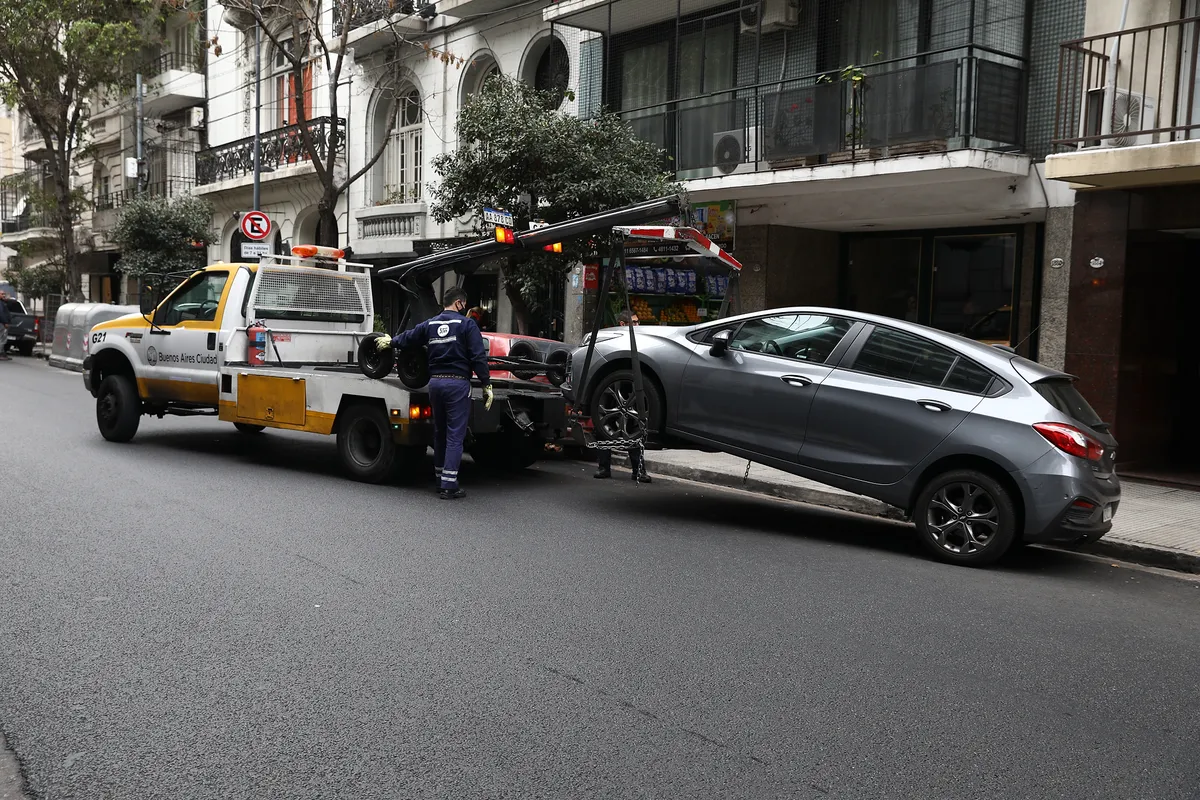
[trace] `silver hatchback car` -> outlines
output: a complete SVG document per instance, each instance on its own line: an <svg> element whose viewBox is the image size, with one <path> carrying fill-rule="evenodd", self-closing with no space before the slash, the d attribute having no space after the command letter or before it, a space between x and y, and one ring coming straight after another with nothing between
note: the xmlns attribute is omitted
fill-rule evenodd
<svg viewBox="0 0 1200 800"><path fill-rule="evenodd" d="M1110 530L1121 494L1115 466L1116 441L1074 385L1074 377L1017 356L1013 352L912 323L838 309L801 307L769 310L689 327L638 327L637 344L644 375L650 437L728 453L898 506L915 522L921 543L936 557L957 564L982 565L994 562L1016 543L1094 541ZM569 401L587 412L600 438L636 436L643 420L631 414L633 386L628 329L614 328L599 331L587 385L580 385L586 347L574 353L565 390Z"/></svg>

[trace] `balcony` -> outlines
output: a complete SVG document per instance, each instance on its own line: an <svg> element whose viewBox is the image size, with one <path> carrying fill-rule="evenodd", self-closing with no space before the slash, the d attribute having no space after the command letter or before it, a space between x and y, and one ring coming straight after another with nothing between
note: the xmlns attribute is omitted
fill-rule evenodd
<svg viewBox="0 0 1200 800"><path fill-rule="evenodd" d="M424 236L427 208L425 204L420 202L382 205L358 209L355 213L358 224L358 239L354 245L355 254L362 256L393 254L406 248L397 245L396 239L418 239Z"/></svg>
<svg viewBox="0 0 1200 800"><path fill-rule="evenodd" d="M168 52L141 66L144 82L144 97L143 102L145 114L151 116L161 116L204 103L205 96L202 61L200 57Z"/></svg>
<svg viewBox="0 0 1200 800"><path fill-rule="evenodd" d="M334 30L340 33L343 29L343 22L349 14L350 33L346 44L360 54L369 53L396 42L397 35L405 35L423 32L426 27L426 19L415 12L426 0L414 2L407 0L337 0L333 5Z"/></svg>
<svg viewBox="0 0 1200 800"><path fill-rule="evenodd" d="M618 34L640 29L669 20L675 20L677 16L686 17L696 13L729 4L723 0L682 0L678 4L674 2L628 2L620 4L613 0L553 0L551 4L543 10L543 20L548 23L564 24L587 30ZM451 5L442 1L438 6L440 13L455 14L444 6ZM472 0L460 0L460 5L472 4Z"/></svg>
<svg viewBox="0 0 1200 800"><path fill-rule="evenodd" d="M1200 17L1191 17L1065 42L1061 45L1053 143L1058 152L1047 159L1046 176L1084 187L1116 188L1200 181Z"/></svg>
<svg viewBox="0 0 1200 800"><path fill-rule="evenodd" d="M20 154L25 160L38 161L45 159L50 155L50 151L46 148L43 137L31 120L25 115L21 115L20 132Z"/></svg>
<svg viewBox="0 0 1200 800"><path fill-rule="evenodd" d="M204 194L247 185L254 171L253 136L199 151L196 156L196 194ZM260 164L261 180L266 181L311 174L315 171L304 144L301 125L291 125L263 133L260 137ZM319 158L325 159L330 146L340 156L344 156L346 139L345 120L322 117L305 123Z"/></svg>
<svg viewBox="0 0 1200 800"><path fill-rule="evenodd" d="M51 216L43 211L34 209L30 199L31 192L39 188L44 193L52 193L52 187L44 170L32 167L0 178L0 244L11 247L24 243L34 244L48 242L57 238L57 229Z"/></svg>
<svg viewBox="0 0 1200 800"><path fill-rule="evenodd" d="M961 149L1019 151L1023 140L1022 98L1025 75L1022 65L1001 62L1002 54L965 55L948 51L863 66L862 81L842 80L840 74L815 74L797 79L738 89L621 114L639 136L663 147L669 159L667 166L681 180L708 180L801 167L819 167L904 156L942 154Z"/></svg>

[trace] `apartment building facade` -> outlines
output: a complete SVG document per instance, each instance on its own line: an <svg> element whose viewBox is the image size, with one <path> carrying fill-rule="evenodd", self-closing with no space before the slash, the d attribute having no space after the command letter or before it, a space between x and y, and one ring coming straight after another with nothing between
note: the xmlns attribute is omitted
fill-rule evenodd
<svg viewBox="0 0 1200 800"><path fill-rule="evenodd" d="M1084 391L1122 444L1117 461L1125 473L1187 484L1200 483L1200 458L1196 454L1192 407L1200 387L1200 359L1190 337L1191 301L1198 289L1195 266L1200 258L1200 4L1195 0L1087 0L1085 23L1077 34L1062 40L1053 155L1047 159L1047 175L1074 188L1075 201L1055 230L1057 261L1047 273L1047 285L1054 284L1054 304L1063 320L1062 363L1079 378Z"/></svg>
<svg viewBox="0 0 1200 800"><path fill-rule="evenodd" d="M749 0L740 3L711 0L558 0L544 11L544 20L594 32L580 56L592 84L580 87L584 115L606 106L628 119L640 135L660 144L695 202L733 209L732 246L746 267L741 279L742 306L756 308L802 303L836 305L907 319L1038 354L1046 223L1053 209L1074 202L1068 186L1044 179L1042 162L1051 147L1059 42L1083 30L1083 0Z"/></svg>
<svg viewBox="0 0 1200 800"><path fill-rule="evenodd" d="M378 159L339 199L336 211L339 246L351 248L354 259L386 267L474 237L475 223L471 216L445 223L435 223L428 210L435 157L456 147L455 126L459 108L495 72L518 76L545 88L570 89L578 80L580 32L543 22L542 3L513 3L500 0L443 0L421 13L421 4L334 0L322 21L332 58L336 58L337 41L347 22L350 26L340 81L336 88L338 115L332 116L328 68L318 51L310 52L302 87L309 135L321 154L335 150L338 180L357 173L379 153ZM224 44L221 56L209 55L207 145L196 158L196 193L211 200L215 208L210 259L242 261L244 240L239 227L240 214L251 208L255 114L254 21L214 5L208 12L207 27ZM296 124L295 81L289 74L291 66L266 35L260 35L259 125L261 206L276 226L270 242L273 249L316 241L322 187ZM511 331L514 320L498 268L485 268L465 280L472 304L482 307L494 328ZM384 317L389 316L390 284L376 286ZM578 100L564 99L562 109L572 113ZM397 110L394 119L388 114L395 99Z"/></svg>

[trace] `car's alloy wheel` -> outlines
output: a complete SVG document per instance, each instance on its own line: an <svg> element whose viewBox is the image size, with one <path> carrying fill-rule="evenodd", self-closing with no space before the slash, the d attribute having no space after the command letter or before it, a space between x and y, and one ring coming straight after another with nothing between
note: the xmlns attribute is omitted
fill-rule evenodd
<svg viewBox="0 0 1200 800"><path fill-rule="evenodd" d="M968 555L981 551L992 542L999 527L999 512L994 499L985 489L973 483L961 482L944 486L935 493L927 509L927 524L938 545L949 552L961 555Z"/></svg>
<svg viewBox="0 0 1200 800"><path fill-rule="evenodd" d="M986 472L968 469L951 471L935 477L923 488L915 504L913 516L922 546L939 560L962 565L981 566L995 562L1009 550L1018 535L1018 513L1010 491Z"/></svg>
<svg viewBox="0 0 1200 800"><path fill-rule="evenodd" d="M598 406L600 418L600 428L604 439L636 438L641 435L644 428L642 416L635 402L633 380L617 380L609 384L600 395Z"/></svg>

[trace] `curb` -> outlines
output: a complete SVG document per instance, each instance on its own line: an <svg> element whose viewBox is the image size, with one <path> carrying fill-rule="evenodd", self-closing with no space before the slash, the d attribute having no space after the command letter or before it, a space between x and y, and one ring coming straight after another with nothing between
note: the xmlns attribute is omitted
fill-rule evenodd
<svg viewBox="0 0 1200 800"><path fill-rule="evenodd" d="M714 470L674 464L662 464L647 460L647 470L653 474L739 490L819 507L835 509L873 517L906 522L905 514L899 509L867 497L844 494L805 487L775 484L753 478L743 481L736 476ZM1068 546L1047 543L1043 546L1063 552L1084 554L1127 561L1137 564L1193 574L1200 574L1200 555L1183 551L1118 540L1102 539L1086 545ZM613 461L627 466L628 458L624 453L613 453Z"/></svg>

